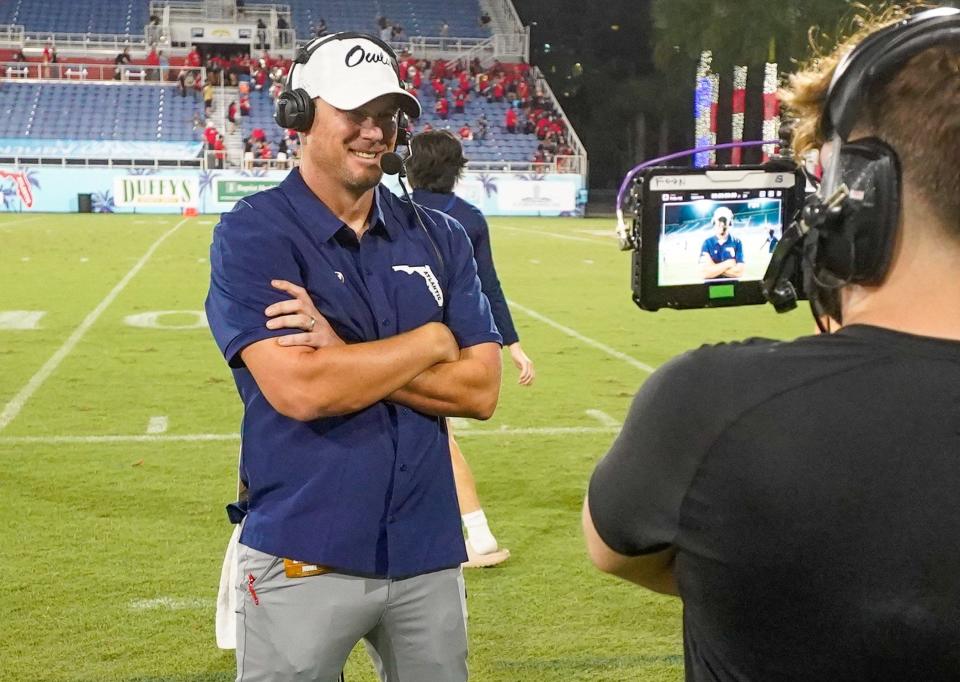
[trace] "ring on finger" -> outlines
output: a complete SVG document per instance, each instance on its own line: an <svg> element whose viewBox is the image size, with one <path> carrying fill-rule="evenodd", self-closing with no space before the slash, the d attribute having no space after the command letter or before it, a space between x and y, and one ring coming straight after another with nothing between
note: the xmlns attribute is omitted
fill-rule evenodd
<svg viewBox="0 0 960 682"><path fill-rule="evenodd" d="M310 316L310 325L308 329L308 331L312 331L316 323L316 319L314 317Z"/></svg>

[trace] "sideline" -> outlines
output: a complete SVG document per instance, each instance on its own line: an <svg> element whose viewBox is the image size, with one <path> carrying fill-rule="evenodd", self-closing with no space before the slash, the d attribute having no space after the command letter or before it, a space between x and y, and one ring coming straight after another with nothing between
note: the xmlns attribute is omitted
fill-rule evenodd
<svg viewBox="0 0 960 682"><path fill-rule="evenodd" d="M86 317L63 344L30 379L27 383L7 404L0 415L0 432L16 418L27 402L72 350L110 304L114 301L136 274L140 271L160 245L191 218L184 218L172 228L159 237L126 275L122 278L99 304Z"/></svg>

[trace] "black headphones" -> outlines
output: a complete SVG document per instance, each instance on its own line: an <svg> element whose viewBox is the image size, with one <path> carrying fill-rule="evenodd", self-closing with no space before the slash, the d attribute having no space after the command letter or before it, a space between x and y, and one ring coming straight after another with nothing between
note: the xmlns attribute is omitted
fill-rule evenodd
<svg viewBox="0 0 960 682"><path fill-rule="evenodd" d="M806 199L799 222L784 235L764 278L764 292L778 310L792 308L787 290L793 288L787 280L796 280L802 267L803 288L813 304L816 318L825 313L840 321L839 289L850 282L876 286L884 280L892 258L901 206L901 167L896 153L887 143L875 137L847 141L867 104L872 88L891 76L911 58L933 46L960 43L960 9L940 8L921 12L870 35L845 56L836 69L825 99L821 124L822 137L833 142L832 156L825 167L820 190Z"/></svg>
<svg viewBox="0 0 960 682"><path fill-rule="evenodd" d="M395 73L399 71L399 60L394 50L389 44L377 37L357 32L340 32L319 39L312 44L299 49L287 76L284 89L275 102L274 120L281 127L305 133L310 130L315 114L315 104L312 97L302 88L292 89L292 78L297 65L305 65L317 49L328 42L335 40L362 39L372 42L382 49L392 61ZM396 146L404 146L408 144L408 123L406 115L401 111L398 117ZM401 88L405 88L405 82L398 76L398 81Z"/></svg>

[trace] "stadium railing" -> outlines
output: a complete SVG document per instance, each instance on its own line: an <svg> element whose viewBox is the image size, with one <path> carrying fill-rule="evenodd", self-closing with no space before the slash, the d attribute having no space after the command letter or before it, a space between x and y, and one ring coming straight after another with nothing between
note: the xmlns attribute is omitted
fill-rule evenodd
<svg viewBox="0 0 960 682"><path fill-rule="evenodd" d="M68 82L89 81L160 83L171 85L177 82L173 79L181 70L185 70L201 83L206 81L206 69L198 67L165 67L141 65L125 65L59 62L50 64L44 64L40 62L0 62L0 73L11 79L48 80ZM114 78L118 68L120 72L120 79Z"/></svg>
<svg viewBox="0 0 960 682"><path fill-rule="evenodd" d="M207 167L202 158L184 159L136 159L106 158L70 158L50 156L38 156L0 155L0 165L33 166L90 167L158 168L174 168L201 169Z"/></svg>

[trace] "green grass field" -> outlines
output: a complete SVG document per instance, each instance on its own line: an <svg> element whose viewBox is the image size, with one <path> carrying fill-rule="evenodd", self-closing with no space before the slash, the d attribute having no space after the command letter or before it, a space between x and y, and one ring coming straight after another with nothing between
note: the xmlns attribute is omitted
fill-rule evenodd
<svg viewBox="0 0 960 682"><path fill-rule="evenodd" d="M0 215L0 517L0 681L232 681L234 654L216 649L213 628L214 606L223 549L231 531L222 508L234 493L241 406L228 369L194 311L202 311L208 276L207 252L215 217L62 215ZM790 338L811 331L807 313L778 316L769 308L644 313L630 302L628 255L618 252L607 220L503 218L490 221L497 264L525 348L536 364L539 377L532 388L520 388L507 355L499 410L490 422L469 424L458 432L495 534L514 556L499 568L467 571L471 674L476 681L682 680L681 605L601 575L588 564L579 531L579 510L589 474L612 440L632 396L651 368L699 344L756 335ZM376 679L360 646L347 665L348 682ZM132 326L128 317L157 311L181 311L154 317L157 326Z"/></svg>

